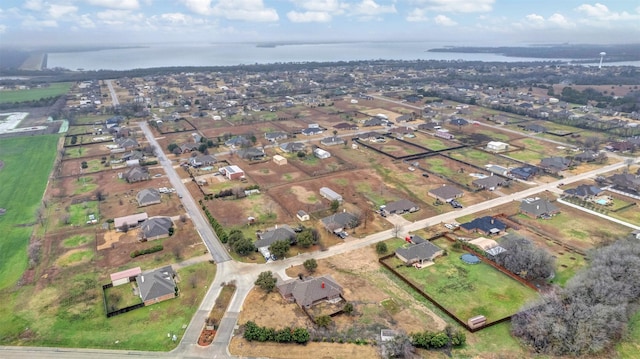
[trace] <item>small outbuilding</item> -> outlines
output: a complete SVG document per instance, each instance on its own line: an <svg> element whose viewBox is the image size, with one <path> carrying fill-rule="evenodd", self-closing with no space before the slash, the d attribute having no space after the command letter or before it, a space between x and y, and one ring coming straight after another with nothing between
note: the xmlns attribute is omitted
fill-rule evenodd
<svg viewBox="0 0 640 359"><path fill-rule="evenodd" d="M319 191L321 196L325 198L330 201L336 201L340 202L344 201L342 196L331 189L327 187L321 187Z"/></svg>
<svg viewBox="0 0 640 359"><path fill-rule="evenodd" d="M140 267L132 268L118 272L110 274L110 277L113 287L128 283L135 279L136 276L142 273Z"/></svg>
<svg viewBox="0 0 640 359"><path fill-rule="evenodd" d="M280 155L274 155L273 158L273 162L277 164L278 165L285 165L288 163L286 158Z"/></svg>

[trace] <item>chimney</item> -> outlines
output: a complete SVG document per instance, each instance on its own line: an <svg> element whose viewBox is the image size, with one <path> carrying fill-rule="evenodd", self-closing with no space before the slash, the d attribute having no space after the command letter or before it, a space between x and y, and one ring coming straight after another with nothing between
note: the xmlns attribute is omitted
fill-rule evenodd
<svg viewBox="0 0 640 359"><path fill-rule="evenodd" d="M325 287L325 285L324 280L321 285L321 288L324 289Z"/></svg>
<svg viewBox="0 0 640 359"><path fill-rule="evenodd" d="M537 204L536 209L539 210L540 208L539 204L538 206Z"/></svg>

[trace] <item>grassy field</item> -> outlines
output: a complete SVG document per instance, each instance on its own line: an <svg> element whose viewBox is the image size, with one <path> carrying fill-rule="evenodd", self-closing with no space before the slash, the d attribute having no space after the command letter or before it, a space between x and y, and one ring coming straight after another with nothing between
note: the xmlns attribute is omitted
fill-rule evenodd
<svg viewBox="0 0 640 359"><path fill-rule="evenodd" d="M476 315L485 315L488 321L494 321L516 313L524 304L537 296L536 292L513 280L485 263L474 265L466 265L458 258L465 252L454 249L447 240L437 240L433 243L447 251L448 255L437 259L434 265L418 270L412 267L400 266L395 269L418 285L433 298L459 318L465 320ZM387 263L394 267L402 263L394 257Z"/></svg>
<svg viewBox="0 0 640 359"><path fill-rule="evenodd" d="M38 100L44 98L58 96L67 93L71 87L72 83L66 82L61 83L54 83L49 85L51 86L44 88L36 88L25 90L12 90L0 92L0 103L8 103Z"/></svg>
<svg viewBox="0 0 640 359"><path fill-rule="evenodd" d="M56 281L57 285L37 289L32 286L23 287L16 291L8 291L0 292L0 300L3 304L0 308L0 345L18 345L141 350L168 351L178 345L167 338L167 333L174 333L180 338L184 331L183 327L189 323L215 274L215 267L208 262L204 262L178 270L180 295L176 298L110 318L106 317L101 285L109 282L89 265L75 267L64 281Z"/></svg>
<svg viewBox="0 0 640 359"><path fill-rule="evenodd" d="M88 235L75 235L68 238L64 239L62 243L64 247L68 248L77 247L85 244L89 242L91 239Z"/></svg>
<svg viewBox="0 0 640 359"><path fill-rule="evenodd" d="M4 167L0 172L0 207L7 209L6 213L0 217L0 271L0 289L6 288L18 280L27 266L27 247L32 231L32 226L36 219L36 213L39 207L56 154L56 147L58 136L36 136L9 138L0 140L0 160L4 162ZM15 195L19 188L20 195Z"/></svg>

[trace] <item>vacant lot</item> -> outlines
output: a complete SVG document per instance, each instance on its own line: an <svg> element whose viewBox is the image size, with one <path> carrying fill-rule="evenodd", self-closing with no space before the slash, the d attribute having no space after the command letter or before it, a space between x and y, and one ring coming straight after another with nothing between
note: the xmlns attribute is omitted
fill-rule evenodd
<svg viewBox="0 0 640 359"><path fill-rule="evenodd" d="M45 98L58 96L67 93L71 87L71 83L64 82L62 83L53 83L46 87L23 90L9 90L0 92L0 103L5 103L29 101L36 101Z"/></svg>
<svg viewBox="0 0 640 359"><path fill-rule="evenodd" d="M477 315L484 315L489 322L509 316L517 312L524 304L537 296L536 292L514 280L489 265L482 262L475 265L468 265L461 261L460 257L465 251L455 249L450 242L444 239L434 241L434 243L447 251L448 255L435 260L435 264L422 269L404 266L400 260L395 257L388 259L386 263L394 267L401 274L420 287L433 298L463 321Z"/></svg>
<svg viewBox="0 0 640 359"><path fill-rule="evenodd" d="M56 145L58 141L58 136L32 136L26 137L7 138L0 141L0 159L4 164L0 172L0 208L6 208L6 213L0 216L0 270L0 290L16 282L26 268L28 259L26 250L36 219L36 214L39 208L56 153Z"/></svg>

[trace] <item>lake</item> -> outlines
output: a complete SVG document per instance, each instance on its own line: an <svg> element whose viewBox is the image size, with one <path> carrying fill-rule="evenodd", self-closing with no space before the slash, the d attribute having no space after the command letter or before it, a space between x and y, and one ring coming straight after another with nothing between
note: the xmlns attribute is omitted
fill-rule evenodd
<svg viewBox="0 0 640 359"><path fill-rule="evenodd" d="M505 62L536 61L562 61L557 59L524 58L508 57L496 54L429 52L425 50L444 46L440 43L426 42L356 42L352 43L302 44L281 45L273 47L259 47L255 44L241 43L207 44L150 44L139 48L109 49L96 51L59 53L48 53L47 68L60 67L75 70L79 69L90 70L127 70L139 68L170 67L175 66L224 66L273 63L302 62L324 62L385 59L386 60L427 60Z"/></svg>

